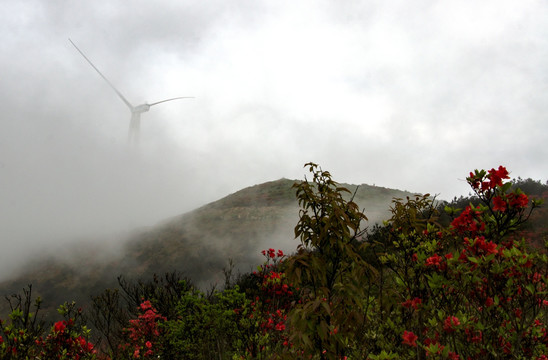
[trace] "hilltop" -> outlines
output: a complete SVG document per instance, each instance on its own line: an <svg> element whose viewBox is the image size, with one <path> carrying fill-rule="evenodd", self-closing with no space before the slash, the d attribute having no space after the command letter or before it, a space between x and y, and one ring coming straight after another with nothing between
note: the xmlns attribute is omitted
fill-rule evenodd
<svg viewBox="0 0 548 360"><path fill-rule="evenodd" d="M297 246L293 231L298 219L298 205L292 187L296 180L280 179L248 187L190 212L173 217L154 226L136 231L126 239L111 240L123 242L119 252L113 255L99 244L92 242L65 250L62 256L49 256L35 259L30 267L16 277L0 283L0 293L4 295L18 292L32 282L34 293L44 299L44 308L50 309L67 300L74 300L83 305L89 302L89 297L117 284L117 276L122 275L126 278L149 278L154 274L177 271L192 279L195 283L203 288L223 284L223 271L231 258L238 272L249 272L262 262L261 249L275 247L291 253ZM408 192L363 184L355 185L341 184L350 190L355 202L364 210L369 219L369 226L389 217L389 207L393 197L404 197L413 194Z"/></svg>

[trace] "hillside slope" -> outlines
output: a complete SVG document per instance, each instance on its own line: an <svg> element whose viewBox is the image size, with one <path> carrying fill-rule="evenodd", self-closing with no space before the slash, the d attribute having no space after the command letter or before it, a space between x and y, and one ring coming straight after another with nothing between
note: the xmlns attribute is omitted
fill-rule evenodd
<svg viewBox="0 0 548 360"><path fill-rule="evenodd" d="M223 285L223 270L228 264L229 259L233 260L237 270L244 272L252 270L262 261L260 250L271 247L282 249L287 252L293 251L299 243L294 238L293 229L297 222L299 209L292 186L295 180L281 179L246 188L188 213L171 218L153 227L139 231L128 238L118 255L102 254L100 246L91 243L85 246L80 245L72 251L67 250L64 256L35 259L33 268L29 268L16 278L0 283L0 295L7 295L19 291L28 284L32 283L34 292L42 296L45 308L50 309L67 300L75 300L83 306L89 301L89 297L107 288L116 286L116 277L122 274L126 278L150 278L155 273L178 271L191 278L197 285L206 288L214 284ZM364 209L370 224L387 219L391 198L411 195L406 192L367 185L346 185L355 195L354 200Z"/></svg>

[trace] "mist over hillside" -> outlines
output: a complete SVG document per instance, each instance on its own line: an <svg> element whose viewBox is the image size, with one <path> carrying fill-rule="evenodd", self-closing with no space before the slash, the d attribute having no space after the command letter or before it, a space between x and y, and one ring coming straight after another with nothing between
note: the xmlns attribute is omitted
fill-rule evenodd
<svg viewBox="0 0 548 360"><path fill-rule="evenodd" d="M154 274L177 271L192 279L194 283L205 289L211 286L220 286L224 283L223 269L227 267L230 259L234 262L236 272L249 272L263 261L260 250L273 247L289 253L296 249L298 241L294 239L294 227L297 223L299 210L293 187L295 180L281 179L246 188L194 210L165 220L154 226L138 228L128 235L69 245L43 254L24 266L18 274L0 283L0 293L6 295L19 291L28 284L32 283L35 290L45 301L45 306L52 308L69 299L84 303L89 302L89 297L117 284L117 276L122 275L126 278L149 278ZM387 218L391 200L395 197L404 197L412 193L367 185L347 185L355 201L365 212L369 219L369 225Z"/></svg>

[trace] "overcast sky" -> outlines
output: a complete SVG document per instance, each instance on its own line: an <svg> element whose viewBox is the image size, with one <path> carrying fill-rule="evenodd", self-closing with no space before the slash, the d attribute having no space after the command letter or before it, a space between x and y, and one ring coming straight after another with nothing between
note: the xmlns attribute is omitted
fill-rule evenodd
<svg viewBox="0 0 548 360"><path fill-rule="evenodd" d="M304 163L312 160L331 172L337 182L364 183L416 192L438 194L444 200L469 193L464 179L470 170L505 165L514 177L548 179L547 159L548 109L548 2L542 0L364 1L157 0L153 1L101 0L91 1L47 0L5 0L0 3L0 108L0 227L2 262L14 261L15 255L44 240L87 236L100 229L103 233L150 225L222 197L247 186L281 178L302 179L305 174ZM127 138L130 114L127 107L70 44L69 36L133 105L179 96L196 97L157 105L143 116L139 149L128 147Z"/></svg>

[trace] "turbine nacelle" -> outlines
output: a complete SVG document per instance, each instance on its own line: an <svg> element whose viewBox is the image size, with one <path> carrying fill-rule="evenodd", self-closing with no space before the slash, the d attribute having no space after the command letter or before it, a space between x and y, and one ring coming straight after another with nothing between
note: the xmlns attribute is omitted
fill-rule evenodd
<svg viewBox="0 0 548 360"><path fill-rule="evenodd" d="M141 104L143 105L139 105L132 108L132 112L135 113L141 113L148 112L151 106L152 105L146 104Z"/></svg>

